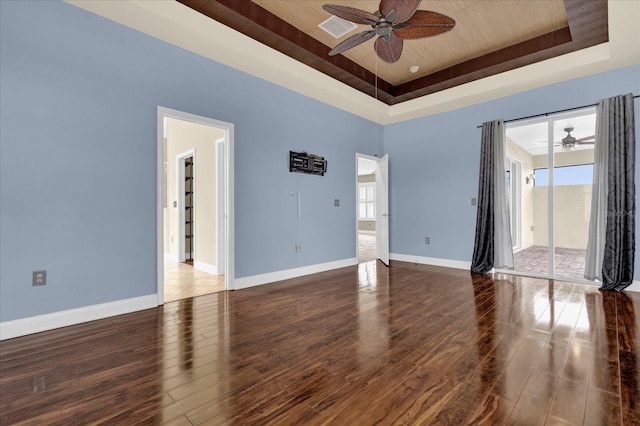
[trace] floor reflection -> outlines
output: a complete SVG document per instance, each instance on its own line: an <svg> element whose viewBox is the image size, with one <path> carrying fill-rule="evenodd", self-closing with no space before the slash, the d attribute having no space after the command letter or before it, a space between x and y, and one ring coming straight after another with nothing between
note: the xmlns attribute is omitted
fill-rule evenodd
<svg viewBox="0 0 640 426"><path fill-rule="evenodd" d="M379 261L376 260L358 264L358 343L358 355L361 362L365 362L373 358L383 357L387 352L389 347L389 324L390 318L388 284L388 268Z"/></svg>
<svg viewBox="0 0 640 426"><path fill-rule="evenodd" d="M375 291L377 287L378 283L378 268L377 266L379 261L375 260L371 260L373 261L364 262L357 264L357 283L360 291Z"/></svg>
<svg viewBox="0 0 640 426"><path fill-rule="evenodd" d="M179 301L179 313L180 321L179 326L180 330L179 337L180 358L183 369L187 370L192 368L193 364L194 339L193 332L193 298L190 298Z"/></svg>

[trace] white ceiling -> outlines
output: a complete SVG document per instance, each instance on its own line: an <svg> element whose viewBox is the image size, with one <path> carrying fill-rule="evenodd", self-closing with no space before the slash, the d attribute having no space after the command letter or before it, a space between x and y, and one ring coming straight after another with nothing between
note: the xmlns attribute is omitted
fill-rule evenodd
<svg viewBox="0 0 640 426"><path fill-rule="evenodd" d="M523 121L519 123L511 123L507 125L506 136L515 142L532 155L544 155L548 153L549 128L547 122L553 123L553 136L554 144L561 144L561 140L568 134L563 130L568 127L574 127L570 134L577 139L595 135L595 125L596 119L595 108L589 108L587 109L553 117L544 117L533 120ZM593 145L588 145L575 145L574 150L589 149L593 149ZM562 146L555 145L554 152L561 152Z"/></svg>
<svg viewBox="0 0 640 426"><path fill-rule="evenodd" d="M335 107L384 125L447 111L506 96L555 83L640 63L640 0L617 0L608 2L609 30L610 42L472 82L466 84L391 106L386 105L348 86L288 57L175 1L157 0L68 0L69 3L182 48L326 103Z"/></svg>

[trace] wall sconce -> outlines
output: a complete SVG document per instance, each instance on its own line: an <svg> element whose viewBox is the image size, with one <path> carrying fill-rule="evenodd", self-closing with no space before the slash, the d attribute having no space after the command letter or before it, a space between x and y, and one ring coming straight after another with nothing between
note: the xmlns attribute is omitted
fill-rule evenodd
<svg viewBox="0 0 640 426"><path fill-rule="evenodd" d="M535 181L535 176L532 174L530 174L526 176L525 179L526 184L528 184Z"/></svg>

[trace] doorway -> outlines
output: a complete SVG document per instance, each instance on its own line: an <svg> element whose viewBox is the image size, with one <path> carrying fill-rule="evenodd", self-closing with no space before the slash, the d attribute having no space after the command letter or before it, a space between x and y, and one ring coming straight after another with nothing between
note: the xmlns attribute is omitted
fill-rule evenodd
<svg viewBox="0 0 640 426"><path fill-rule="evenodd" d="M158 107L158 253L157 284L158 304L233 288L233 181L232 177L233 124L165 108Z"/></svg>
<svg viewBox="0 0 640 426"><path fill-rule="evenodd" d="M357 211L357 234L358 262L362 263L376 260L376 177L375 173L376 169L376 162L365 158L359 157L357 160L357 192L358 196Z"/></svg>
<svg viewBox="0 0 640 426"><path fill-rule="evenodd" d="M512 233L514 246L514 272L527 275L583 281L591 208L591 197L593 173L596 116L594 107L570 112L508 124L506 132L507 136L505 167L509 192Z"/></svg>
<svg viewBox="0 0 640 426"><path fill-rule="evenodd" d="M356 153L356 192L357 196L356 205L356 240L358 263L373 261L378 258L384 265L389 265L389 235L388 192L388 154L380 158Z"/></svg>

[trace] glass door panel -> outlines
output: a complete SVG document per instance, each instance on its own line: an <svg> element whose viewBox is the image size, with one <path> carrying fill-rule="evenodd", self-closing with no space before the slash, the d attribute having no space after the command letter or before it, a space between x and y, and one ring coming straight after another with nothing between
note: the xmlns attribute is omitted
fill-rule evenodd
<svg viewBox="0 0 640 426"><path fill-rule="evenodd" d="M573 114L553 119L554 148L553 211L554 259L555 267L554 276L558 278L583 279L591 209L591 198L593 179L594 147L595 121L595 112L586 114L580 110L579 115Z"/></svg>
<svg viewBox="0 0 640 426"><path fill-rule="evenodd" d="M547 122L525 122L507 126L507 132L506 151L510 175L510 197L513 205L510 209L513 215L519 216L517 220L511 220L514 249L514 271L528 275L549 276L548 210L548 174L544 173L548 163L548 150L549 127Z"/></svg>
<svg viewBox="0 0 640 426"><path fill-rule="evenodd" d="M512 232L514 244L514 268L517 273L555 278L584 279L584 266L589 228L594 156L595 109L591 108L512 124L507 127L505 168L511 215L519 216L511 218Z"/></svg>

